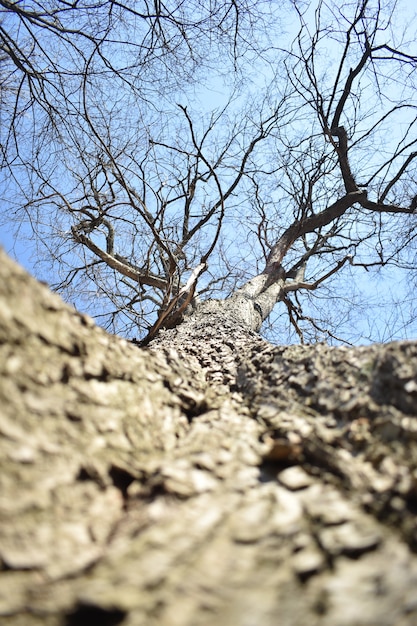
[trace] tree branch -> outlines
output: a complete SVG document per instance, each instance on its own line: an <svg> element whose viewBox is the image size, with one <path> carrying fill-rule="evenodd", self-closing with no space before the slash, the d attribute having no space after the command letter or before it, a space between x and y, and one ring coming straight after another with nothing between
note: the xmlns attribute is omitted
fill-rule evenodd
<svg viewBox="0 0 417 626"><path fill-rule="evenodd" d="M329 224L336 219L340 217L352 206L357 202L363 203L367 196L366 190L357 190L349 193L338 200L326 209L319 213L295 222L286 230L273 247L267 259L266 267L264 271L268 273L276 269L280 266L285 255L297 239L308 233L310 233Z"/></svg>
<svg viewBox="0 0 417 626"><path fill-rule="evenodd" d="M138 283L147 285L164 290L167 288L167 281L161 278L139 270L117 259L103 250L82 233L78 232L76 227L72 227L71 229L73 237L75 241L84 245L111 268L121 274L133 280Z"/></svg>

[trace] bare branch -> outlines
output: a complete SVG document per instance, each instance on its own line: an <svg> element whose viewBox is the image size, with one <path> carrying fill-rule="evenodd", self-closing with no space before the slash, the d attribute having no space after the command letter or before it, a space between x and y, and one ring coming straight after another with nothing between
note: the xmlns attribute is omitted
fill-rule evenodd
<svg viewBox="0 0 417 626"><path fill-rule="evenodd" d="M327 225L344 214L348 209L358 202L362 203L366 197L366 191L362 190L358 190L347 194L321 212L299 221L295 222L286 230L273 247L267 259L266 272L272 271L281 265L285 255L296 240L303 236Z"/></svg>
<svg viewBox="0 0 417 626"><path fill-rule="evenodd" d="M123 275L133 280L139 284L143 284L162 289L167 289L167 282L160 278L141 271L119 260L115 257L101 249L87 237L78 231L76 227L72 227L72 233L75 241L84 245L111 268Z"/></svg>

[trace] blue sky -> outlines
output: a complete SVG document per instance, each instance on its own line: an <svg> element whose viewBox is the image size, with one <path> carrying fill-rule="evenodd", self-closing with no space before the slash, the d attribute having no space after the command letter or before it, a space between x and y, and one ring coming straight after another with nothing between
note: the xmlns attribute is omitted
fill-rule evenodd
<svg viewBox="0 0 417 626"><path fill-rule="evenodd" d="M31 237L31 232L27 225L23 224L19 227L19 237L15 237L13 231L14 226L11 222L10 229L0 226L0 244L30 272L35 274L34 264L36 260L36 243ZM407 297L406 287L405 283L401 282L395 268L386 273L384 279L379 279L375 274L370 275L364 271L358 275L358 283L372 297L380 297L382 303L386 295L393 294L399 302ZM384 336L384 330L388 320L391 320L391 327L395 326L394 338L417 336L417 323L408 327L407 332L402 328L407 319L401 320L401 307L391 311L381 303L380 310L381 321L375 318L374 323L381 325L380 336L381 340L392 338ZM414 0L401 0L405 22L413 24L416 20L416 8ZM217 106L221 87L213 86L212 99ZM208 109L211 105L211 99L206 93L202 99ZM38 275L39 278L48 282L53 282L53 278L46 274ZM8 194L13 197L13 187L9 187ZM404 312L407 307L404 303ZM365 328L363 334L367 333Z"/></svg>

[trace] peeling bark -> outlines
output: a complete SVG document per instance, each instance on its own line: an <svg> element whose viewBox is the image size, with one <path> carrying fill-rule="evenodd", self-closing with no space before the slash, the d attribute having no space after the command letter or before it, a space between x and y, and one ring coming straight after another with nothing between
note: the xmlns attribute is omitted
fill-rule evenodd
<svg viewBox="0 0 417 626"><path fill-rule="evenodd" d="M306 626L413 626L417 620L417 345L411 342L346 349L323 345L275 347L258 338L239 302L209 302L177 328L164 331L144 350L97 328L90 319L75 312L1 253L0 275L0 483L0 615L3 623L14 626L72 626L90 623L157 626Z"/></svg>

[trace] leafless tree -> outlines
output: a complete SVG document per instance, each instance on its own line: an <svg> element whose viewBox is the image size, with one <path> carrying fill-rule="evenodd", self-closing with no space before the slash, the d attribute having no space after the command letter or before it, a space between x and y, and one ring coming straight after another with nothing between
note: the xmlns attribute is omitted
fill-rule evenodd
<svg viewBox="0 0 417 626"><path fill-rule="evenodd" d="M1 28L3 49L8 61L4 75L7 126L2 141L3 157L16 204L23 209L60 274L54 286L96 316L104 326L130 336L152 339L160 328L178 325L188 307L207 297L233 297L251 327L258 330L265 321L274 322L273 339L298 336L301 341L363 338L365 331L352 332L356 315L371 312L372 285L394 266L394 280L415 268L416 202L416 50L401 13L401 2L383 6L376 0L340 4L319 2L313 8L294 0L284 14L293 31L291 44L277 38L280 3L211 3L208 10L203 2L171 3L88 2L0 3L6 12ZM357 286L365 274L370 280L361 294Z"/></svg>
<svg viewBox="0 0 417 626"><path fill-rule="evenodd" d="M416 492L417 342L348 347L322 344L408 335L413 317L416 227L416 36L404 1L290 2L284 14L282 1L139 1L1 2L2 12L2 222L16 227L19 238L34 236L43 277L108 329L141 342L141 347L104 331L29 276L0 250L0 571L0 616L10 624L70 626L88 623L227 626L290 624L294 626L414 626L416 622L417 541ZM408 292L397 287L404 277L411 283ZM317 345L282 345L293 339ZM261 330L279 346L258 336Z"/></svg>

